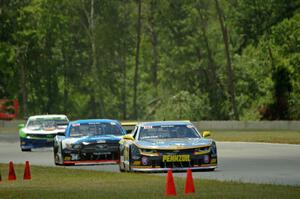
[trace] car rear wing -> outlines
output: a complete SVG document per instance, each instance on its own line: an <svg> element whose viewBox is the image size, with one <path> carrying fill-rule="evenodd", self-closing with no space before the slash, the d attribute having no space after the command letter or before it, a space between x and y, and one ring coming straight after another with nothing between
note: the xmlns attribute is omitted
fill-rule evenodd
<svg viewBox="0 0 300 199"><path fill-rule="evenodd" d="M139 122L135 121L122 121L121 124L124 129L125 129L127 134L130 134L135 127Z"/></svg>

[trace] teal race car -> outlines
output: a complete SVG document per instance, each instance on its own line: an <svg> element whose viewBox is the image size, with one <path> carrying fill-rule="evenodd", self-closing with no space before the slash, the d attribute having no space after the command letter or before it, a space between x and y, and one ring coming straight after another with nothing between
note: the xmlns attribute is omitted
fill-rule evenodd
<svg viewBox="0 0 300 199"><path fill-rule="evenodd" d="M162 121L160 122L145 122L137 125L131 134L126 134L120 142L120 160L119 165L120 171L139 171L143 172L166 171L170 168L175 171L186 170L189 168L193 170L214 170L217 166L217 148L215 140L205 138L211 134L207 130L201 135L195 126L190 121Z"/></svg>
<svg viewBox="0 0 300 199"><path fill-rule="evenodd" d="M19 125L19 129L20 145L22 151L30 151L34 148L51 147L53 147L53 141L55 136L58 135L64 135L65 130L69 121L66 115L38 115L29 117L27 122L26 125L22 124Z"/></svg>

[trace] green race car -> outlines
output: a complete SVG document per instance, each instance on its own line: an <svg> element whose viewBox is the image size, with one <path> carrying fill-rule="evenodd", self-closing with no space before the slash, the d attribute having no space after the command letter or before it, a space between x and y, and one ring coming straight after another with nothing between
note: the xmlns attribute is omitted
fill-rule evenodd
<svg viewBox="0 0 300 199"><path fill-rule="evenodd" d="M22 151L32 151L30 150L34 148L49 147L53 147L53 141L55 136L61 134L63 135L69 121L66 115L38 115L29 117L27 122L26 125L22 124L19 125L19 129L20 145Z"/></svg>

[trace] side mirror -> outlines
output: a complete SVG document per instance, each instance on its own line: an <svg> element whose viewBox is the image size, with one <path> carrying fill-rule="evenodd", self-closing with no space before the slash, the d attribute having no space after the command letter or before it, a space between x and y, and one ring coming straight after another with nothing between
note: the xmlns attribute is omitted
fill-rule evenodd
<svg viewBox="0 0 300 199"><path fill-rule="evenodd" d="M25 124L19 124L18 127L20 129L25 127Z"/></svg>
<svg viewBox="0 0 300 199"><path fill-rule="evenodd" d="M123 139L128 140L132 140L133 142L134 138L131 134L127 134L123 136Z"/></svg>
<svg viewBox="0 0 300 199"><path fill-rule="evenodd" d="M203 133L203 137L207 137L211 136L211 133L208 131L204 131Z"/></svg>

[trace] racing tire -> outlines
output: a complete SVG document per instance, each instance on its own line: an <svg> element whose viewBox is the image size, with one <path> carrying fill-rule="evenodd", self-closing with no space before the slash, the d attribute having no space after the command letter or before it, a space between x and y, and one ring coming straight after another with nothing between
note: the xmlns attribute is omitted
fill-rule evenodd
<svg viewBox="0 0 300 199"><path fill-rule="evenodd" d="M22 148L21 147L21 151L24 152L31 152L31 148L26 149Z"/></svg>
<svg viewBox="0 0 300 199"><path fill-rule="evenodd" d="M125 172L125 169L122 169L120 164L124 164L120 162L119 165L119 171L121 172Z"/></svg>
<svg viewBox="0 0 300 199"><path fill-rule="evenodd" d="M60 149L58 146L56 149L55 145L53 150L54 152L54 161L55 165L60 166L64 166L64 163L62 159L61 161L61 157L60 159L58 152L60 150L61 152L61 143L59 143L60 145ZM61 154L63 157L62 151Z"/></svg>
<svg viewBox="0 0 300 199"><path fill-rule="evenodd" d="M215 168L210 168L212 169L208 169L205 171L215 171Z"/></svg>

